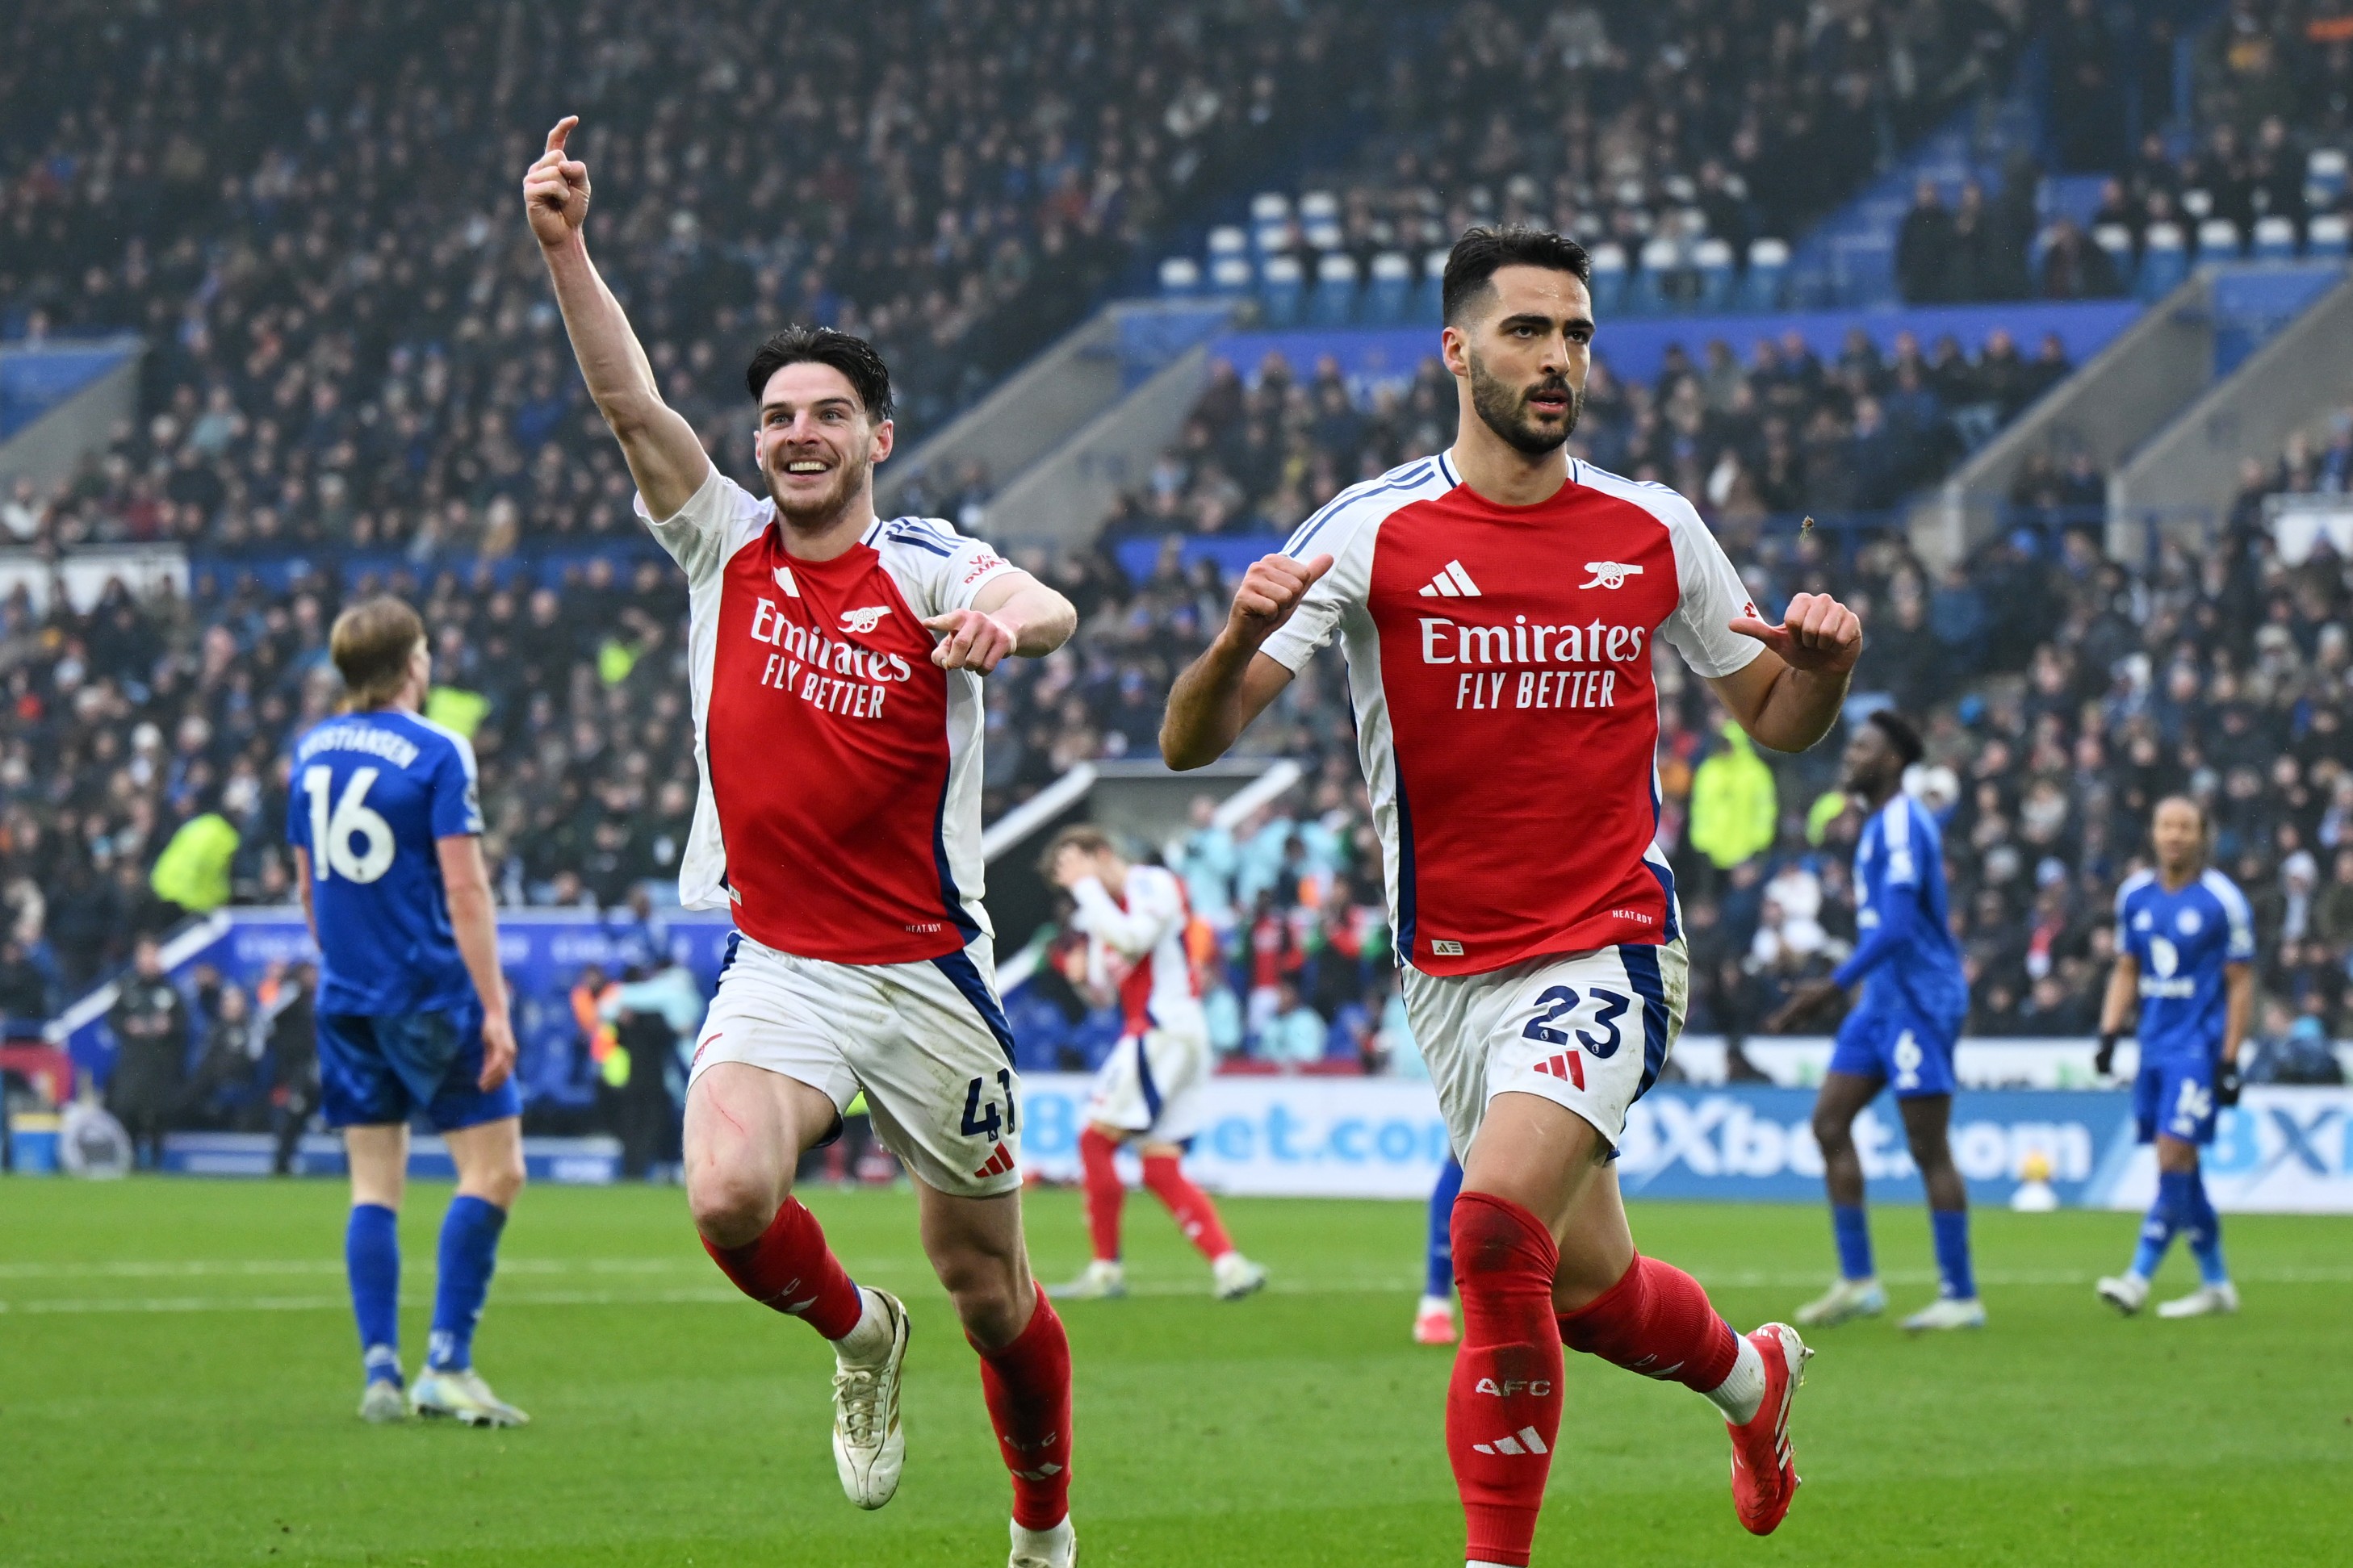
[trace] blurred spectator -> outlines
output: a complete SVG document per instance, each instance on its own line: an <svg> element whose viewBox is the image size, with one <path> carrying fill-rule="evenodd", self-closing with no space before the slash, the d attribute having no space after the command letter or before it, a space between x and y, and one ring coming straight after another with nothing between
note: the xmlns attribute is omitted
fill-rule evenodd
<svg viewBox="0 0 2353 1568"><path fill-rule="evenodd" d="M271 964L258 989L263 1010L271 1077L269 1101L274 1122L273 1174L291 1174L301 1138L322 1103L316 1052L317 967L306 963L292 965Z"/></svg>
<svg viewBox="0 0 2353 1568"><path fill-rule="evenodd" d="M1274 1005L1258 1053L1265 1059L1293 1069L1320 1062L1325 1055L1326 1022L1305 1004L1296 982L1287 977L1278 983Z"/></svg>
<svg viewBox="0 0 2353 1568"><path fill-rule="evenodd" d="M142 939L132 948L132 970L121 979L120 994L107 1017L118 1046L118 1054L109 1086L107 1107L132 1139L134 1157L142 1169L161 1168L164 1135L183 1098L192 1024L188 1006L162 966L159 948L152 939Z"/></svg>

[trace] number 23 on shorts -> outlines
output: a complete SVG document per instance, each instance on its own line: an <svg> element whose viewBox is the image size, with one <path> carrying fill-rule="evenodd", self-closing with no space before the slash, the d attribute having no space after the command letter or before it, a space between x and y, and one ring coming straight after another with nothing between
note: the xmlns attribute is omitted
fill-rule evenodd
<svg viewBox="0 0 2353 1568"><path fill-rule="evenodd" d="M977 1077L970 1079L962 1121L962 1131L966 1137L985 1136L993 1142L1002 1136L1018 1131L1018 1116L1010 1070L999 1069L995 1076L996 1082L1003 1096L1002 1120L997 1100L983 1101L982 1097L989 1080Z"/></svg>
<svg viewBox="0 0 2353 1568"><path fill-rule="evenodd" d="M1534 1064L1532 1070L1567 1079L1582 1089L1586 1086L1583 1062L1578 1047L1599 1061L1613 1058L1624 1038L1618 1022L1631 1007L1631 999L1616 992L1595 987L1588 993L1596 1009L1588 1026L1571 1029L1560 1022L1577 1012L1584 998L1575 987L1555 985L1543 992L1535 1000L1536 1012L1523 1027L1522 1037L1543 1045L1572 1047Z"/></svg>

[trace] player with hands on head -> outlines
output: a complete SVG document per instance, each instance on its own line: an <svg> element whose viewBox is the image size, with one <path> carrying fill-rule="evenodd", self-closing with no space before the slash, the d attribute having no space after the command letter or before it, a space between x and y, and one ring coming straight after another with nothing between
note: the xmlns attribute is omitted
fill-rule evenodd
<svg viewBox="0 0 2353 1568"><path fill-rule="evenodd" d="M896 1493L905 1454L898 1408L910 1318L895 1296L853 1283L791 1185L802 1153L839 1135L844 1111L862 1091L877 1131L914 1177L922 1242L980 1360L983 1390L1014 1490L1011 1568L1068 1568L1077 1551L1068 1511L1071 1378L1067 1335L1028 1269L1019 1194L1020 1092L1010 1031L996 993L980 846L982 679L1008 657L1039 657L1063 644L1076 622L1065 598L939 520L875 517L872 473L896 442L889 369L865 341L822 326L787 326L757 346L745 374L754 412L749 450L764 495L739 487L713 464L690 424L664 403L637 335L589 258L583 234L591 185L565 117L525 176L523 201L586 383L636 479L640 517L687 574L700 801L681 868L681 902L731 912L739 931L691 1060L683 1135L687 1200L705 1250L745 1295L813 1326L835 1349L833 1448L843 1489L860 1508L881 1508Z"/></svg>
<svg viewBox="0 0 2353 1568"><path fill-rule="evenodd" d="M2230 879L2207 864L2211 829L2204 807L2187 796L2159 800L2151 818L2155 867L2139 870L2120 884L2116 903L2117 954L2103 1002L2097 1066L2104 1075L2113 1068L2116 1042L2137 1016L2138 1065L2133 1089L2138 1140L2155 1145L2158 1188L2126 1272L2096 1281L2097 1297L2128 1317L2145 1305L2154 1276L2176 1234L2186 1237L2200 1274L2199 1289L2158 1306L2160 1318L2174 1319L2237 1311L2240 1302L2222 1254L2218 1215L2203 1185L2200 1150L2214 1140L2219 1111L2239 1100L2239 1057L2253 1010L2254 940L2250 902Z"/></svg>
<svg viewBox="0 0 2353 1568"><path fill-rule="evenodd" d="M512 1079L516 1050L485 862L474 753L467 738L422 716L432 671L425 625L406 603L384 595L346 607L330 628L330 657L346 685L343 712L307 730L291 748L293 803L286 823L301 900L321 954L315 1021L322 1106L328 1124L343 1130L353 1192L345 1258L364 1358L363 1418L383 1424L412 1413L480 1426L519 1426L528 1416L496 1396L473 1368L471 1349L506 1219L524 1182L518 1091ZM405 1191L411 1118L421 1114L445 1141L459 1178L440 1234L436 1301L426 1363L413 1387L404 1388L398 1342L398 1212Z"/></svg>
<svg viewBox="0 0 2353 1568"><path fill-rule="evenodd" d="M1181 1231L1211 1266L1212 1293L1220 1300L1239 1300L1263 1288L1267 1271L1234 1248L1214 1201L1183 1173L1181 1160L1200 1125L1202 1094L1213 1062L1207 1021L1186 942L1190 913L1183 882L1164 867L1132 864L1099 827L1076 824L1056 834L1040 858L1041 872L1073 900L1071 927L1086 936L1086 989L1115 999L1123 1013L1123 1034L1098 1069L1080 1140L1086 1215L1093 1256L1084 1274L1057 1293L1067 1298L1113 1299L1126 1294L1120 1232L1125 1188L1114 1161L1122 1145L1137 1146L1145 1186L1166 1207Z"/></svg>
<svg viewBox="0 0 2353 1568"><path fill-rule="evenodd" d="M1173 686L1160 741L1172 768L1198 768L1221 755L1322 646L1345 643L1360 752L1381 842L1404 1000L1464 1171L1449 1225L1464 1325L1448 1401L1447 1436L1473 1564L1525 1564L1563 1414L1563 1344L1702 1392L1731 1428L1736 1513L1757 1534L1778 1527L1798 1486L1787 1421L1809 1350L1786 1324L1735 1334L1691 1276L1635 1251L1612 1161L1630 1104L1657 1079L1683 1018L1689 966L1670 868L1656 844L1654 642L1670 641L1759 742L1787 752L1813 746L1836 722L1863 638L1858 618L1832 597L1799 595L1776 622L1759 615L1721 548L1683 497L1595 468L1565 450L1581 406L1595 329L1584 249L1556 234L1514 227L1466 231L1445 269L1441 353L1458 385L1458 435L1450 449L1348 489L1243 576L1225 626Z"/></svg>
<svg viewBox="0 0 2353 1568"><path fill-rule="evenodd" d="M1883 1089L1892 1088L1926 1191L1940 1282L1939 1297L1902 1323L1910 1331L1979 1328L1986 1321L1972 1271L1966 1186L1948 1147L1955 1050L1969 1000L1960 949L1950 932L1940 830L1931 814L1902 788L1905 773L1925 755L1918 731L1892 710L1880 709L1856 728L1844 752L1844 789L1867 816L1855 848L1853 875L1860 944L1835 973L1801 988L1764 1026L1778 1034L1823 1011L1858 984L1862 1002L1843 1019L1817 1100L1812 1130L1821 1150L1841 1276L1826 1294L1799 1310L1799 1325L1826 1327L1885 1310L1886 1296L1875 1275L1866 1210L1863 1167L1852 1136L1852 1121Z"/></svg>

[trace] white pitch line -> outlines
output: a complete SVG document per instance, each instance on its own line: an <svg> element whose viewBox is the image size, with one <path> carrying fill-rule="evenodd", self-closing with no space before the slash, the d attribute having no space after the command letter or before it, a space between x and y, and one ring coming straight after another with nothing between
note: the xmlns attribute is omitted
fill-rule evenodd
<svg viewBox="0 0 2353 1568"><path fill-rule="evenodd" d="M309 1296L36 1299L0 1302L0 1313L26 1315L151 1314L346 1310L350 1303L343 1295ZM647 1291L566 1290L494 1290L493 1305L510 1307L723 1305L743 1299L733 1289L714 1287ZM1420 1281L1404 1277L1299 1281L1276 1279L1266 1287L1269 1293L1290 1296L1388 1294L1404 1296L1419 1290ZM2239 1273L2239 1283L2263 1285L2345 1284L2353 1281L2353 1267L2289 1268ZM2001 1288L2078 1288L2091 1284L2096 1276L2089 1272L1979 1272L1979 1284ZM1702 1275L1704 1281L1717 1288L1806 1288L1821 1283L1820 1273L1725 1273ZM1204 1284L1173 1281L1139 1281L1130 1286L1130 1296L1148 1298L1207 1296ZM1933 1284L1938 1277L1929 1269L1883 1272L1883 1282L1901 1285ZM861 1271L899 1283L915 1277Z"/></svg>

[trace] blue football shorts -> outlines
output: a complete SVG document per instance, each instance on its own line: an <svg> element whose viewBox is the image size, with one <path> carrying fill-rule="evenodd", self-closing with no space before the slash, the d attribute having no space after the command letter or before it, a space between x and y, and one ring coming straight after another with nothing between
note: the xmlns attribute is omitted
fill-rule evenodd
<svg viewBox="0 0 2353 1568"><path fill-rule="evenodd" d="M2134 1083L2134 1103L2138 1142L2150 1144L2160 1134L2199 1145L2210 1145L2215 1138L2217 1113L2214 1097L2215 1063L2208 1057L2168 1057L2142 1062Z"/></svg>
<svg viewBox="0 0 2353 1568"><path fill-rule="evenodd" d="M513 1077L487 1093L477 1087L483 1062L482 1012L477 1001L448 1009L393 1016L321 1014L318 1019L318 1052L324 1118L330 1127L405 1124L420 1110L436 1131L448 1131L521 1114L521 1097Z"/></svg>
<svg viewBox="0 0 2353 1568"><path fill-rule="evenodd" d="M1957 1020L1950 1024L1926 1018L1909 1010L1865 1008L1850 1013L1838 1031L1828 1069L1832 1072L1883 1079L1898 1099L1952 1094L1956 1088L1952 1057L1958 1032Z"/></svg>

